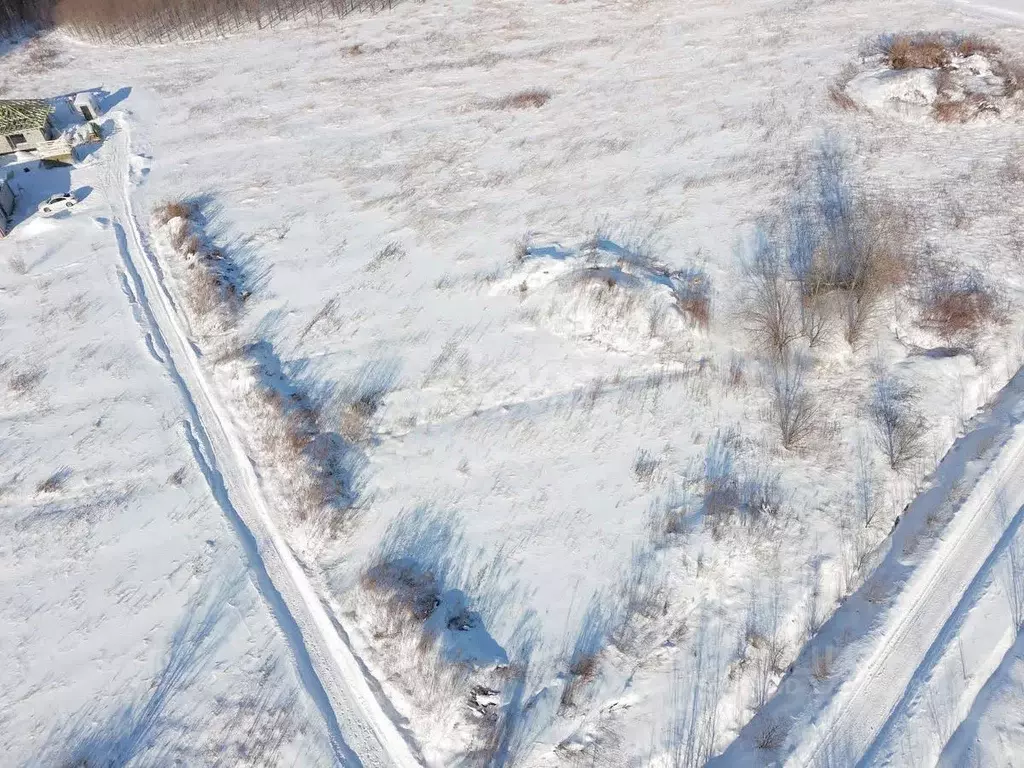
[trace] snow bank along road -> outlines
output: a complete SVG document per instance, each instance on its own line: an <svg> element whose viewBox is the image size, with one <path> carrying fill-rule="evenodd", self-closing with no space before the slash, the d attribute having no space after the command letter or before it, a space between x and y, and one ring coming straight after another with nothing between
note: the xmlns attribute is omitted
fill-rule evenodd
<svg viewBox="0 0 1024 768"><path fill-rule="evenodd" d="M113 211L115 233L128 280L123 280L154 357L164 365L183 396L191 422L184 425L185 434L213 492L240 539L247 554L255 582L269 604L293 652L300 677L328 723L339 764L409 768L420 764L407 740L381 707L354 657L274 523L253 468L226 411L204 373L181 322L132 203L135 171L132 164L130 127L123 116L116 117L119 129L104 149L107 194Z"/></svg>

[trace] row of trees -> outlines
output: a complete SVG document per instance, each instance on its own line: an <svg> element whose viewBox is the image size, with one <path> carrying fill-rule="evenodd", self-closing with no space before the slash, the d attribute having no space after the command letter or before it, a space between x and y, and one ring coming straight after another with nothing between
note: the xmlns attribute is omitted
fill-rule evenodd
<svg viewBox="0 0 1024 768"><path fill-rule="evenodd" d="M291 19L303 17L321 20L329 16L340 17L359 10L372 12L391 8L396 0L0 0L0 31L13 31L25 26L55 24L77 35L95 40L137 44L168 41L231 33L245 27L267 27Z"/></svg>
<svg viewBox="0 0 1024 768"><path fill-rule="evenodd" d="M14 32L25 26L49 22L53 0L0 0L0 33L9 33Z"/></svg>

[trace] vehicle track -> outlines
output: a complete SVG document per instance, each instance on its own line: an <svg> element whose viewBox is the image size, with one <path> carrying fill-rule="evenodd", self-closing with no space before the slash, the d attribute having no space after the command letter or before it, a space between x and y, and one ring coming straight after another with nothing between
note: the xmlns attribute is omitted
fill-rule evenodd
<svg viewBox="0 0 1024 768"><path fill-rule="evenodd" d="M122 282L134 310L141 310L143 331L182 396L188 417L183 427L185 436L209 486L242 545L255 582L270 607L292 651L301 681L326 721L338 764L409 768L422 765L409 742L378 701L358 663L274 521L252 464L224 406L204 373L146 237L133 208L130 126L120 113L115 118L118 128L105 147L105 184L122 262L129 279Z"/></svg>

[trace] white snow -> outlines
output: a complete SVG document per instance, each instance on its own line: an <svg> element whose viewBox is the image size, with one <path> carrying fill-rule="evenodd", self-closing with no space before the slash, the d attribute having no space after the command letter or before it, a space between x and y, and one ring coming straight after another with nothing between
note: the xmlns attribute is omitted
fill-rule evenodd
<svg viewBox="0 0 1024 768"><path fill-rule="evenodd" d="M1023 127L1011 118L955 125L932 121L933 73L866 71L846 87L869 110L838 111L826 91L868 38L898 30L947 29L984 34L1024 58L1024 31L971 6L917 0L821 2L467 2L455 0L187 43L125 49L47 35L61 56L47 69L33 68L23 47L6 52L13 96L51 96L104 86L104 143L73 169L25 173L24 212L50 192L79 188L84 199L68 216L23 219L0 245L3 376L32 386L4 400L3 496L5 623L0 648L19 662L1 708L5 752L23 760L74 741L67 730L83 710L116 711L145 692L188 606L205 606L220 581L240 585L228 603L236 619L202 680L177 696L195 744L215 744L238 691L260 691L255 668L272 667L296 703L293 728L280 741L280 762L451 765L469 750L497 701L519 716L504 743L527 766L593 759L615 765L683 765L721 752L724 765L807 759L840 741L848 757L896 765L1014 755L986 741L1021 693L1005 586L993 586L1005 530L1021 505L1013 376L1024 360L1020 231ZM975 269L1000 290L1008 309L964 355L920 322L915 285L886 297L864 343L852 350L836 330L814 350L810 385L828 417L805 451L784 451L770 417L768 373L740 315L744 250L759 222L787 214L820 146L834 142L861 189L911 208L913 253ZM287 473L261 450L245 366L218 363L217 335L228 349L238 340L271 342L284 375L338 417L373 394L366 434L350 441L357 493L354 524L328 543L297 535ZM149 219L158 203L196 196L208 202L210 239L260 278L237 329L202 327L189 315L173 253ZM425 679L417 634L380 638L359 577L395 524L445 533L402 539L402 554L434 569L442 600L428 620L444 656L470 660L471 673ZM902 473L890 471L870 436L871 379L880 366L918 388L928 430L924 453ZM155 762L183 747L172 729L158 730L144 757ZM853 500L864 475L875 482L874 519L859 519ZM65 465L72 470L52 501L35 486ZM728 511L716 525L699 522L713 492ZM573 682L570 666L593 655L594 678ZM535 89L551 95L540 107L507 97ZM755 743L777 715L780 734L766 750ZM821 681L812 652L836 653ZM500 694L468 689L506 676ZM712 314L705 329L695 302L707 297ZM971 422L978 409L1003 389L1002 400ZM76 620L88 629L56 642ZM803 644L834 610L816 644ZM927 702L942 700L938 726ZM914 120L893 115L894 98Z"/></svg>

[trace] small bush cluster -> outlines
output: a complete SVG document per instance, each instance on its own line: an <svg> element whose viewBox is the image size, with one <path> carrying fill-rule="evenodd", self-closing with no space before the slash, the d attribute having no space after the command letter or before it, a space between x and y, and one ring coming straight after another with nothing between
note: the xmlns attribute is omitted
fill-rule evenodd
<svg viewBox="0 0 1024 768"><path fill-rule="evenodd" d="M814 158L814 177L808 186L812 193L796 201L787 216L766 224L748 249L744 264L747 286L744 316L749 331L758 346L781 358L795 341L803 337L812 347L825 339L836 326L849 344L856 347L875 314L880 300L888 291L903 284L908 272L906 237L909 223L896 207L869 200L856 191L844 167L842 157L835 147L825 144Z"/></svg>
<svg viewBox="0 0 1024 768"><path fill-rule="evenodd" d="M933 331L948 345L970 346L984 327L1002 319L1003 302L997 290L986 282L979 271L946 264L936 264L932 269L922 289L921 302L921 322L923 326Z"/></svg>
<svg viewBox="0 0 1024 768"><path fill-rule="evenodd" d="M895 70L927 69L936 71L937 96L932 106L933 116L939 122L962 123L973 119L986 112L999 113L999 104L987 88L980 89L962 77L960 63L971 56L982 56L989 62L992 72L1002 83L1002 98L1012 98L1024 88L1024 66L1008 57L999 46L987 40L971 35L966 36L945 32L920 32L884 36L878 40L877 48L886 64Z"/></svg>
<svg viewBox="0 0 1024 768"><path fill-rule="evenodd" d="M219 250L208 245L198 221L196 205L188 201L171 201L160 206L154 211L153 220L157 225L163 227L171 246L184 263L185 271L178 273L183 282L183 292L193 323L198 319L210 327L205 330L208 335L222 333L235 327L249 293L242 285L243 281L236 265Z"/></svg>

